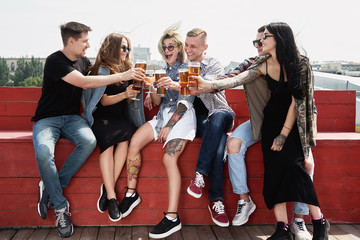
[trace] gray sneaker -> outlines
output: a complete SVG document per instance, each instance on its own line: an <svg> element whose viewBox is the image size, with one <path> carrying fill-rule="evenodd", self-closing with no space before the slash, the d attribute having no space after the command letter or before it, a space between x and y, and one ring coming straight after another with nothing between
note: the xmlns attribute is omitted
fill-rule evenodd
<svg viewBox="0 0 360 240"><path fill-rule="evenodd" d="M304 220L301 218L293 218L291 223L290 228L291 232L295 235L295 240L310 240L312 239L311 235L307 230Z"/></svg>
<svg viewBox="0 0 360 240"><path fill-rule="evenodd" d="M69 211L69 203L66 204L68 205L63 208L58 210L55 209L56 221L56 223L55 224L58 230L58 235L63 238L65 238L70 237L73 233L73 226L70 220L69 216L71 216L71 214Z"/></svg>
<svg viewBox="0 0 360 240"><path fill-rule="evenodd" d="M44 184L42 180L40 180L39 183L39 195L40 195L38 204L37 206L38 210L38 214L39 214L41 218L46 219L47 216L47 212L50 205L50 198Z"/></svg>
<svg viewBox="0 0 360 240"><path fill-rule="evenodd" d="M256 206L250 197L249 195L250 202L246 202L242 199L238 201L237 211L235 216L233 220L232 221L232 225L235 226L239 226L245 224L248 220L249 216L255 211L256 207Z"/></svg>

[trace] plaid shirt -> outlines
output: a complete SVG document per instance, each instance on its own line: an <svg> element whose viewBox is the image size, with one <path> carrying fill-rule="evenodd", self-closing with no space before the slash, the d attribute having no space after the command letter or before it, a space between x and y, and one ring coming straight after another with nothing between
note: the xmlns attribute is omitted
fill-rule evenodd
<svg viewBox="0 0 360 240"><path fill-rule="evenodd" d="M215 111L220 110L226 110L235 118L235 113L229 106L226 100L226 95L225 97L224 91L214 93L202 93L198 96L202 101L206 107L209 111L208 116L212 115ZM205 80L214 79L217 77L221 76L225 73L221 64L217 59L205 56L201 62L200 69L200 76Z"/></svg>

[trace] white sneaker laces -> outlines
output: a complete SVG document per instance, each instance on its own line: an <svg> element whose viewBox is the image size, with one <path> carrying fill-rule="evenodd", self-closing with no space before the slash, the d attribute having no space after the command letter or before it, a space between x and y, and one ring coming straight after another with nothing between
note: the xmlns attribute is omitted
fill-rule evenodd
<svg viewBox="0 0 360 240"><path fill-rule="evenodd" d="M245 207L246 203L240 204L238 202L238 207L236 215L241 214L243 208Z"/></svg>
<svg viewBox="0 0 360 240"><path fill-rule="evenodd" d="M219 214L221 214L225 213L224 208L224 206L221 201L216 201L218 202L215 202L212 208Z"/></svg>
<svg viewBox="0 0 360 240"><path fill-rule="evenodd" d="M304 221L298 221L300 222L295 221L295 224L300 231L305 231L305 228L304 223L305 225Z"/></svg>
<svg viewBox="0 0 360 240"><path fill-rule="evenodd" d="M194 182L195 180L195 185L198 187L204 187L205 185L203 177L203 175L197 172L196 173L195 179Z"/></svg>
<svg viewBox="0 0 360 240"><path fill-rule="evenodd" d="M67 226L66 219L65 221L64 214L65 214L69 216L71 216L71 213L68 211L66 211L66 206L65 208L58 210L55 211L56 219L56 225L58 225L58 224L63 228Z"/></svg>

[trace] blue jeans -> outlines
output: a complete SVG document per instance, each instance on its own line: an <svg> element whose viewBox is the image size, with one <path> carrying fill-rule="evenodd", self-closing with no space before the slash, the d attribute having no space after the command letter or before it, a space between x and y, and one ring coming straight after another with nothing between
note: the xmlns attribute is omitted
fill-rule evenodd
<svg viewBox="0 0 360 240"><path fill-rule="evenodd" d="M202 137L202 141L199 154L195 171L209 177L210 186L209 187L209 199L211 202L219 200L224 200L222 187L223 183L224 167L224 152L226 145L226 134L230 129L232 125L233 119L232 115L228 111L222 110L218 110L208 118L207 115L197 115L197 124L198 136Z"/></svg>
<svg viewBox="0 0 360 240"><path fill-rule="evenodd" d="M252 136L250 119L236 128L229 138L235 138L240 139L244 142L241 145L240 152L233 154L228 154L228 165L230 178L232 185L234 194L245 194L249 192L247 184L247 178L245 160L245 155L247 148L259 141L261 139L254 140ZM293 212L296 214L309 215L309 210L306 204L298 202L294 202L294 207ZM311 149L310 148L310 153L309 158L313 160ZM312 172L311 177L314 176Z"/></svg>
<svg viewBox="0 0 360 240"><path fill-rule="evenodd" d="M68 185L73 175L77 172L93 151L96 146L96 139L86 120L76 115L63 115L65 116L51 117L42 119L34 123L33 128L33 142L35 151L35 155L40 175L49 194L53 209L61 209L67 205L67 201L62 193L62 189ZM54 158L54 151L56 143L61 136L68 139L75 144L75 149L67 159L58 173Z"/></svg>

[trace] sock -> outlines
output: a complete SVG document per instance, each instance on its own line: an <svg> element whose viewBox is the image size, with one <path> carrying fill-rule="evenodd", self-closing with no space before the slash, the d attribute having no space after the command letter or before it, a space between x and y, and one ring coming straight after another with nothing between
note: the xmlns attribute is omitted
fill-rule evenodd
<svg viewBox="0 0 360 240"><path fill-rule="evenodd" d="M135 197L135 194L133 193L126 193L126 197Z"/></svg>
<svg viewBox="0 0 360 240"><path fill-rule="evenodd" d="M176 216L176 218L172 218L172 217L166 215L166 218L171 221L174 222L176 222L177 218Z"/></svg>

